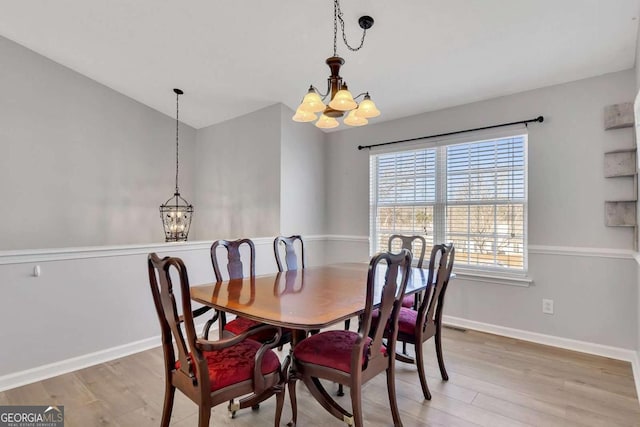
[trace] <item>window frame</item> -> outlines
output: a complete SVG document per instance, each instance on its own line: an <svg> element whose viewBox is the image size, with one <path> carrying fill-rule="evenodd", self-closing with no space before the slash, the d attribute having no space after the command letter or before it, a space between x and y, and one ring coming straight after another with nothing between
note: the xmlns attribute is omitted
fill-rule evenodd
<svg viewBox="0 0 640 427"><path fill-rule="evenodd" d="M434 242L444 242L447 235L447 207L459 205L468 206L483 203L470 200L447 202L447 147L454 145L485 142L517 137L522 137L523 173L523 191L524 197L521 203L523 209L522 268L507 268L498 266L496 262L489 266L466 264L457 264L455 270L462 277L471 279L475 277L479 281L486 282L509 283L512 278L516 286L528 286L532 281L528 276L529 261L528 240L529 223L528 212L529 196L528 192L529 178L528 162L529 158L528 145L528 133L525 126L488 132L474 132L463 136L459 136L437 140L421 140L397 147L386 147L382 149L372 149L370 153L370 196L369 200L370 228L370 256L376 251L378 246L386 251L386 246L383 242L379 242L379 228L377 222L377 210L380 206L377 199L378 195L378 169L377 160L381 155L413 152L431 149L435 149L435 202L407 202L408 206L414 207L423 206L433 208L433 227L432 238ZM501 205L509 205L509 203L499 203L500 198L489 199L487 204L497 207ZM402 206L401 202L388 206ZM402 231L393 231L398 233Z"/></svg>

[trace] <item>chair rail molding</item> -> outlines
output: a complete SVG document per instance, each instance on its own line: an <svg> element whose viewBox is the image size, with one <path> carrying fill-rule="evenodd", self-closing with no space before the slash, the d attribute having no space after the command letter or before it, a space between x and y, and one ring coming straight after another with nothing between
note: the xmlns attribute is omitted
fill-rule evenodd
<svg viewBox="0 0 640 427"><path fill-rule="evenodd" d="M529 254L544 255L555 255L568 256L589 257L608 258L627 259L632 259L638 253L630 249L604 248L578 247L555 246L545 245L528 245Z"/></svg>
<svg viewBox="0 0 640 427"><path fill-rule="evenodd" d="M152 252L163 253L170 252L174 254L180 252L199 250L209 250L213 240L208 241L175 242L125 245L103 246L58 248L44 249L33 249L10 251L0 251L0 265L53 261L124 256L147 254ZM251 238L256 246L273 244L273 237ZM319 235L302 236L305 241L326 241L331 236Z"/></svg>

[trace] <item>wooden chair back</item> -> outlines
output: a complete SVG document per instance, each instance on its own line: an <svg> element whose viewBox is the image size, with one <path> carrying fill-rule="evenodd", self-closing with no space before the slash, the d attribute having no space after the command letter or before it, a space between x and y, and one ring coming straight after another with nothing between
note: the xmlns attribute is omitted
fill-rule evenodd
<svg viewBox="0 0 640 427"><path fill-rule="evenodd" d="M414 262L417 260L417 267L422 269L426 250L426 241L424 237L419 235L415 235L411 236L395 234L389 237L388 246L388 250L393 252L394 248L394 240L401 240L401 245L400 249L408 249L412 253ZM419 255L414 245L416 241L420 242Z"/></svg>
<svg viewBox="0 0 640 427"><path fill-rule="evenodd" d="M210 387L208 375L201 375L208 372L206 362L196 344L197 337L194 325L192 312L188 277L186 269L181 259L166 257L161 259L153 252L148 257L148 269L150 285L157 314L160 322L165 365L165 374L169 376L174 369L173 380L176 386L193 399L206 399L209 393ZM171 270L175 270L178 280L178 286L180 293L182 316L178 313ZM179 363L180 368L176 370L176 359ZM173 341L178 353L176 358Z"/></svg>
<svg viewBox="0 0 640 427"><path fill-rule="evenodd" d="M243 278L244 274L242 258L240 251L242 245L247 245L250 252L249 258L250 268L250 277L255 277L255 245L251 240L246 238L232 241L222 240L217 240L213 242L210 250L210 254L216 280L219 282L224 280L220 267L220 263L217 254L218 247L224 247L227 251L227 268L230 280Z"/></svg>
<svg viewBox="0 0 640 427"><path fill-rule="evenodd" d="M418 315L419 323L423 325L427 325L441 322L442 312L446 290L449 282L455 258L455 249L453 245L438 244L433 246L430 256L428 282L430 284L425 293L424 297L418 310Z"/></svg>
<svg viewBox="0 0 640 427"><path fill-rule="evenodd" d="M358 366L362 366L362 360L363 354L368 355L364 362L366 367L377 359L381 362L378 366L378 372L387 368L388 364L393 362L393 352L386 356L378 350L383 346L383 337L387 340L386 344L387 348L394 349L397 336L397 326L399 313L411 270L412 254L408 249L403 249L398 253L384 252L376 254L370 261L367 280L367 287L365 307L360 326L358 345L354 346L352 353L352 372L358 372ZM379 273L378 266L382 263L386 263L386 270L381 289L375 285L380 280L376 277ZM380 302L377 309L379 313L378 321L374 322L372 318L375 307L374 304L376 292L380 292ZM372 339L368 350L363 353L367 336ZM385 325L389 326L389 330L385 331ZM389 359L388 363L381 359Z"/></svg>
<svg viewBox="0 0 640 427"><path fill-rule="evenodd" d="M298 258L296 252L295 245L296 241L299 241L300 251L301 269L305 267L304 256L304 244L301 235L293 235L288 237L282 236L275 237L273 244L275 257L279 273L280 272L284 271L280 253L280 246L284 246L286 269L289 270L296 270L299 268L298 263Z"/></svg>

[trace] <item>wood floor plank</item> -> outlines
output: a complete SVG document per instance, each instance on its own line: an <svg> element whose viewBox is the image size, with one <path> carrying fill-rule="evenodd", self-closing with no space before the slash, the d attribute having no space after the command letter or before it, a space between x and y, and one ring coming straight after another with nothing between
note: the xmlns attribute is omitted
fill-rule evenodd
<svg viewBox="0 0 640 427"><path fill-rule="evenodd" d="M569 422L565 417L566 411L563 411L563 416L554 416L527 406L515 403L480 393L473 402L473 405L521 422L537 426L556 427L570 427L580 425L578 424Z"/></svg>

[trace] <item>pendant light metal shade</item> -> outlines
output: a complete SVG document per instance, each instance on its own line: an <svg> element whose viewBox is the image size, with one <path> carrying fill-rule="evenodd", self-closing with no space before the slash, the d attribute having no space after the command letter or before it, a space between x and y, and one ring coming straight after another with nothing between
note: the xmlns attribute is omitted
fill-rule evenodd
<svg viewBox="0 0 640 427"><path fill-rule="evenodd" d="M176 96L176 160L175 193L165 203L160 206L160 216L162 221L165 234L165 242L187 241L193 213L194 207L190 204L180 195L178 182L179 172L179 95L183 95L183 91L179 89L173 89Z"/></svg>
<svg viewBox="0 0 640 427"><path fill-rule="evenodd" d="M188 236L194 207L181 197L179 193L175 193L174 196L167 200L164 204L160 206L160 213L163 223L165 234L165 242L186 241Z"/></svg>

